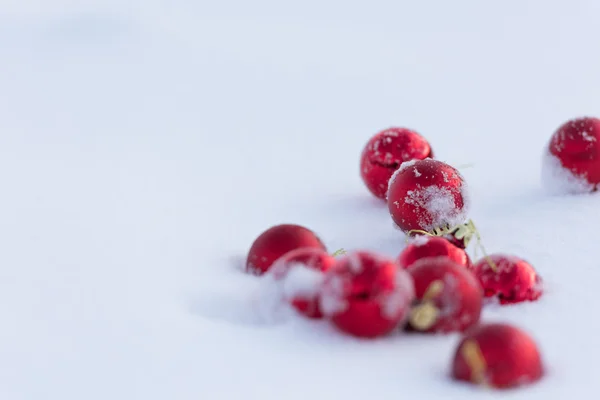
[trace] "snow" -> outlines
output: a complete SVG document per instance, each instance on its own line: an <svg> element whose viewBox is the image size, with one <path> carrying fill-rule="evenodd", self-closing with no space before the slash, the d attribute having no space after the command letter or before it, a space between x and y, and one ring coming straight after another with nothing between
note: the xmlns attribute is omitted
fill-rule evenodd
<svg viewBox="0 0 600 400"><path fill-rule="evenodd" d="M427 210L426 217L429 221L428 222L425 218L418 223L428 231L436 227L447 225L454 226L461 224L466 220L468 209L468 205L463 203L463 207L457 207L455 200L454 189L435 185L420 188L415 190L407 191L407 195L404 199L405 203L413 205L420 210Z"/></svg>
<svg viewBox="0 0 600 400"><path fill-rule="evenodd" d="M592 191L594 185L590 184L584 177L576 175L569 170L563 167L559 159L547 149L543 153L542 160L541 179L545 189L550 195L575 194L588 193Z"/></svg>
<svg viewBox="0 0 600 400"><path fill-rule="evenodd" d="M301 264L295 265L293 264L283 280L283 292L286 299L293 299L297 297L306 298L310 298L317 295L323 282L324 274L319 271Z"/></svg>
<svg viewBox="0 0 600 400"><path fill-rule="evenodd" d="M417 235L410 238L409 243L414 245L418 247L420 247L428 243L432 237L433 236L423 235Z"/></svg>
<svg viewBox="0 0 600 400"><path fill-rule="evenodd" d="M404 314L405 319L408 315L408 311L415 296L413 280L411 275L405 270L399 269L395 278L395 289L386 298L382 300L382 312L389 319L395 319L400 314Z"/></svg>
<svg viewBox="0 0 600 400"><path fill-rule="evenodd" d="M552 2L543 0L488 2L476 0L351 2L336 0L294 3L269 0L206 2L152 0L11 0L0 3L0 320L0 398L8 400L203 399L209 400L334 399L499 399L492 391L454 383L448 377L449 364L459 336L396 335L376 341L357 340L342 335L326 323L284 315L279 320L260 307L263 279L242 273L245 255L256 235L274 224L290 221L313 228L331 249L367 248L395 258L404 246L404 236L393 228L386 205L370 196L357 174L361 149L372 133L391 125L414 127L431 142L436 157L453 165L475 164L464 172L473 203L470 213L488 250L523 255L544 278L546 292L538 302L484 309L483 320L513 322L538 340L549 373L539 384L502 394L507 399L547 400L592 397L600 391L597 334L600 324L589 312L600 306L595 228L600 225L599 196L550 196L541 190L539 157L557 126L577 115L597 115L600 56L595 50L600 32L597 1Z"/></svg>

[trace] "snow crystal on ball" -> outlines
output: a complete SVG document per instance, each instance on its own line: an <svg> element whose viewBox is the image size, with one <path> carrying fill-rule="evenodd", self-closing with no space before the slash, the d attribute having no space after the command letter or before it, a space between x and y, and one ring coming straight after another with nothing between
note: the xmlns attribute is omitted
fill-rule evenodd
<svg viewBox="0 0 600 400"><path fill-rule="evenodd" d="M261 277L261 281L257 292L254 297L254 308L258 317L262 322L269 323L277 323L285 321L295 314L295 312L289 301L295 298L311 298L318 295L325 275L320 271L311 268L301 263L296 263L287 266L283 265L274 265L274 267Z"/></svg>
<svg viewBox="0 0 600 400"><path fill-rule="evenodd" d="M448 188L436 186L429 186L416 190L408 191L404 201L408 204L425 209L432 221L427 221L423 218L419 223L428 230L447 224L454 226L464 222L466 218L466 206L461 209L456 205L453 191Z"/></svg>
<svg viewBox="0 0 600 400"><path fill-rule="evenodd" d="M381 306L382 314L389 319L394 319L398 317L398 315L409 308L410 304L414 298L415 293L413 280L410 274L404 270L398 270L395 279L395 287L394 291L382 300Z"/></svg>
<svg viewBox="0 0 600 400"><path fill-rule="evenodd" d="M344 296L344 279L333 275L326 283L319 298L319 304L321 311L324 316L332 316L343 312L348 308L348 304Z"/></svg>
<svg viewBox="0 0 600 400"><path fill-rule="evenodd" d="M410 240L410 244L412 244L418 247L420 247L426 244L430 241L431 237L432 236L424 235L417 235Z"/></svg>
<svg viewBox="0 0 600 400"><path fill-rule="evenodd" d="M291 267L282 282L282 291L286 299L293 299L297 297L308 298L318 295L319 291L324 279L324 274L320 271L310 268L303 264L299 263L291 266Z"/></svg>
<svg viewBox="0 0 600 400"><path fill-rule="evenodd" d="M594 185L588 182L585 177L577 176L562 165L559 159L547 149L542 158L541 178L543 187L551 194L573 194L588 193L593 190Z"/></svg>

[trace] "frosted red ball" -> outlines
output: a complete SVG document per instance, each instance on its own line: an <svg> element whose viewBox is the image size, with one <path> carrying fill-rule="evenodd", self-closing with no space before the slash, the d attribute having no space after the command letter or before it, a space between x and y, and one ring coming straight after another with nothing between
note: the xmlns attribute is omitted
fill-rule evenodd
<svg viewBox="0 0 600 400"><path fill-rule="evenodd" d="M414 289L410 275L396 264L393 259L386 258L370 252L361 251L349 254L339 260L334 267L327 272L321 295L321 308L325 316L329 317L334 325L341 331L350 335L365 338L373 338L387 335L399 326L407 316L414 297Z"/></svg>
<svg viewBox="0 0 600 400"><path fill-rule="evenodd" d="M253 243L249 251L246 262L246 268L247 272L258 275L261 275L268 271L274 262L279 258L290 251L300 248L314 248L326 251L325 246L316 234L311 230L302 226L293 224L280 224L272 227L262 233Z"/></svg>
<svg viewBox="0 0 600 400"><path fill-rule="evenodd" d="M458 344L451 365L451 374L453 378L462 381L499 389L513 388L538 381L544 374L544 367L540 352L534 339L527 332L508 324L496 323L494 324L482 324L468 331Z"/></svg>
<svg viewBox="0 0 600 400"><path fill-rule="evenodd" d="M537 300L543 293L543 284L542 280L530 263L518 257L506 254L492 254L477 261L473 266L473 273L479 281L487 298L497 298L500 304L511 304L520 302Z"/></svg>
<svg viewBox="0 0 600 400"><path fill-rule="evenodd" d="M386 198L389 180L393 174L400 166L404 162L416 159L432 158L433 154L429 142L422 136L413 130L399 127L393 127L379 132L370 139L365 146L361 154L360 169L361 178L368 189L374 196L382 199Z"/></svg>
<svg viewBox="0 0 600 400"><path fill-rule="evenodd" d="M574 179L577 179L588 185L578 185L580 190L595 191L600 183L600 119L592 117L583 117L570 120L559 127L552 136L548 146L548 150L551 156L556 158L560 162L560 166L570 173Z"/></svg>
<svg viewBox="0 0 600 400"><path fill-rule="evenodd" d="M387 200L389 211L393 220L402 231L419 230L430 231L434 228L442 227L448 225L452 227L465 222L468 209L468 199L465 181L457 169L441 161L429 159L408 162L403 164L390 180Z"/></svg>
<svg viewBox="0 0 600 400"><path fill-rule="evenodd" d="M429 257L446 257L458 264L467 267L471 267L471 262L470 258L464 249L458 247L445 238L441 237L429 236L424 235L413 238L403 250L398 257L398 262L401 267L407 268L414 264L418 260Z"/></svg>

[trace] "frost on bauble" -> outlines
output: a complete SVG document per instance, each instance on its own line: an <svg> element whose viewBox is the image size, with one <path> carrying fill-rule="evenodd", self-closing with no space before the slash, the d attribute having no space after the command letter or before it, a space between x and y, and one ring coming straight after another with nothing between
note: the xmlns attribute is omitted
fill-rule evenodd
<svg viewBox="0 0 600 400"><path fill-rule="evenodd" d="M542 156L542 161L541 178L543 187L548 193L556 195L565 194L574 194L589 193L593 191L594 185L589 182L585 176L578 176L568 169L563 166L559 158L554 155L547 149Z"/></svg>
<svg viewBox="0 0 600 400"><path fill-rule="evenodd" d="M323 282L324 276L323 272L311 268L301 263L294 263L286 265L286 269L280 268L276 265L262 277L258 292L256 293L254 307L260 320L267 323L279 323L287 320L297 313L291 305L291 301L297 298L308 299L317 297L321 288Z"/></svg>
<svg viewBox="0 0 600 400"><path fill-rule="evenodd" d="M416 207L420 214L419 225L428 231L434 228L446 225L455 226L464 222L467 218L467 206L466 199L461 191L460 196L463 196L463 207L457 205L455 199L457 189L449 187L442 187L434 185L408 191L404 200L405 203Z"/></svg>

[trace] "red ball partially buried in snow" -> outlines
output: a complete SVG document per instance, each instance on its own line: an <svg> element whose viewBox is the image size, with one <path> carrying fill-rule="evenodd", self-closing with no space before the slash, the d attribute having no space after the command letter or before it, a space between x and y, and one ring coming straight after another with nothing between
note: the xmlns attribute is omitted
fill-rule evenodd
<svg viewBox="0 0 600 400"><path fill-rule="evenodd" d="M543 293L543 285L541 277L537 274L536 270L526 261L518 257L506 254L492 254L479 260L473 267L473 273L479 281L487 298L497 298L500 304L511 304L520 302L537 300Z"/></svg>
<svg viewBox="0 0 600 400"><path fill-rule="evenodd" d="M376 134L368 141L363 150L361 155L360 170L362 180L373 195L381 199L385 200L387 192L389 180L393 174L400 166L404 162L417 159L433 158L433 153L430 144L423 136L413 130L397 127L393 127L384 130Z"/></svg>
<svg viewBox="0 0 600 400"><path fill-rule="evenodd" d="M465 250L456 246L446 239L442 237L422 235L414 237L400 254L398 258L398 262L402 268L408 268L418 260L429 257L445 257L453 261L458 264L469 268L471 265L471 261Z"/></svg>
<svg viewBox="0 0 600 400"><path fill-rule="evenodd" d="M320 303L323 312L339 330L353 336L367 338L373 338L387 335L399 326L406 318L409 312L410 306L414 298L414 290L412 280L409 274L392 260L370 252L361 251L348 254L337 262L335 266L326 273L325 281L322 287Z"/></svg>
<svg viewBox="0 0 600 400"><path fill-rule="evenodd" d="M544 157L543 170L543 183L549 189L556 192L564 192L579 193L596 191L600 182L600 119L591 117L584 117L568 121L559 127L552 136L549 143Z"/></svg>
<svg viewBox="0 0 600 400"><path fill-rule="evenodd" d="M251 273L258 275L264 274L272 265L274 261L290 251L300 248L314 248L326 251L325 246L313 231L302 226L291 224L281 224L270 228L262 233L253 243L249 251L246 263L246 270Z"/></svg>
<svg viewBox="0 0 600 400"><path fill-rule="evenodd" d="M463 178L457 169L441 161L429 159L405 162L390 179L388 194L388 208L394 222L405 232L412 230L419 230L430 231L435 228L448 226L453 227L466 221L468 206L467 187Z"/></svg>
<svg viewBox="0 0 600 400"><path fill-rule="evenodd" d="M471 272L462 265L457 264L446 257L423 258L414 263L408 270L413 279L417 302L413 307L409 320L409 329L430 333L446 333L465 330L478 323L480 318L483 300L483 290Z"/></svg>
<svg viewBox="0 0 600 400"><path fill-rule="evenodd" d="M336 261L335 257L320 249L316 248L307 248L305 247L290 251L283 256L276 260L269 272L277 283L281 283L284 300L288 302L301 314L309 318L316 319L322 318L322 313L319 306L319 294L324 277L324 273L332 267Z"/></svg>
<svg viewBox="0 0 600 400"><path fill-rule="evenodd" d="M544 367L538 347L532 337L519 328L506 324L495 323L497 324L482 324L468 331L459 343L452 361L451 374L454 379L500 389L512 388L538 381L544 375Z"/></svg>

